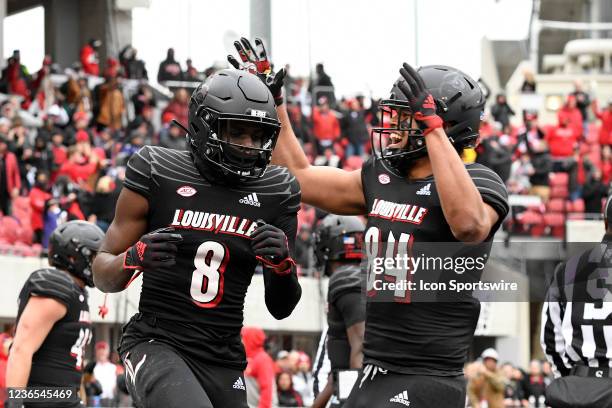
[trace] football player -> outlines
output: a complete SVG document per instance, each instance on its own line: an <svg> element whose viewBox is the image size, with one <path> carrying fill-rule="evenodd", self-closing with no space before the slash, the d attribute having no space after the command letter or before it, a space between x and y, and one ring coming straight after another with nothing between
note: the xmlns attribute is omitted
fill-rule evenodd
<svg viewBox="0 0 612 408"><path fill-rule="evenodd" d="M243 374L246 364L245 352L240 336L245 295L257 265L262 262L265 287L265 305L275 318L282 319L290 315L301 295L292 254L295 239L300 195L299 184L286 168L268 165L280 128L272 95L256 76L243 71L223 70L210 77L193 92L189 103L188 151L145 146L129 160L123 189L118 200L116 214L94 263L94 277L97 287L106 292L116 292L124 289L136 271L142 271L143 279L139 311L125 327L119 351L126 368L126 380L131 395L137 407L247 407Z"/></svg>
<svg viewBox="0 0 612 408"><path fill-rule="evenodd" d="M475 144L485 100L478 84L467 74L449 66L425 66L416 71L405 63L388 99L380 102L383 126L372 132L374 155L360 170L350 171L310 164L291 128L286 108L283 104L276 107L282 127L272 162L288 167L300 182L303 202L337 214L369 216L364 239L369 259L386 252L386 259L409 253L413 245L420 243L435 253L435 243L452 243L465 245L464 255L487 257L494 235L508 213L507 192L503 182L493 171L479 164L464 164L461 157L462 150ZM345 407L391 407L413 403L420 407L464 407L465 387L462 370L478 319L480 306L476 299L459 302L412 302L409 290L398 288L386 299L388 292L373 290L377 281L409 281L411 272L406 268L384 268L383 273L376 273L369 261L363 372ZM259 39L256 51L244 41L238 44L243 67L256 67L276 98L280 98L283 69L276 74L260 69L270 65ZM476 253L469 253L469 243L479 243ZM237 66L235 59L229 58L231 64Z"/></svg>
<svg viewBox="0 0 612 408"><path fill-rule="evenodd" d="M78 394L81 382L84 349L91 339L92 335L86 286L93 287L91 264L94 255L98 250L104 236L102 230L95 225L84 221L71 221L57 227L50 236L48 260L51 267L37 270L30 275L19 294L16 331L9 355L6 382L7 388L36 387L70 387L73 391L71 398L61 402L29 403L25 406L51 406L74 407L82 406ZM9 400L8 407L19 406L19 400Z"/></svg>
<svg viewBox="0 0 612 408"><path fill-rule="evenodd" d="M343 406L338 394L338 385L334 386L333 379L339 376L341 370L361 368L363 357L363 339L365 327L365 298L362 294L362 286L360 264L363 258L363 236L365 225L358 216L339 216L331 214L325 217L315 229L315 253L318 266L329 279L327 300L328 306L327 320L328 324L327 337L327 346L332 372L326 386L319 394L313 404L314 408L326 406L331 398L331 407Z"/></svg>

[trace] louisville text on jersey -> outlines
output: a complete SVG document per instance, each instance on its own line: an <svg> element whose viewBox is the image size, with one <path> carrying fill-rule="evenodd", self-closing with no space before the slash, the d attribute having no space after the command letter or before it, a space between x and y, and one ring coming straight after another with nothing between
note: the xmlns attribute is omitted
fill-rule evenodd
<svg viewBox="0 0 612 408"><path fill-rule="evenodd" d="M417 206L416 205L396 203L379 199L375 199L372 205L371 211L369 212L369 216L394 221L406 222L414 224L421 224L428 210L426 208Z"/></svg>
<svg viewBox="0 0 612 408"><path fill-rule="evenodd" d="M171 226L184 229L191 229L246 237L250 237L257 227L257 223L248 219L230 215L179 209L176 208Z"/></svg>

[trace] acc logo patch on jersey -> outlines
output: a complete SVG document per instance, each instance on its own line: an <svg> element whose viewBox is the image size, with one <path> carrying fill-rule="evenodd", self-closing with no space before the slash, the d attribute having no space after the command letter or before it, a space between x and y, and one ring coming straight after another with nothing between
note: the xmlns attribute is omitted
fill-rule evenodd
<svg viewBox="0 0 612 408"><path fill-rule="evenodd" d="M181 187L176 190L177 194L178 194L184 197L190 197L196 194L197 192L198 191L194 188L186 185Z"/></svg>
<svg viewBox="0 0 612 408"><path fill-rule="evenodd" d="M379 174L378 177L378 181L382 184L388 184L390 183L390 179L389 175L385 174Z"/></svg>

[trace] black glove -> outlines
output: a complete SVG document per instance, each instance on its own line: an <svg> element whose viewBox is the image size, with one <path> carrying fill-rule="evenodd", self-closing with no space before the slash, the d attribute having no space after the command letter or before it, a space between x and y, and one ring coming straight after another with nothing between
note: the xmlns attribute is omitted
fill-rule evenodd
<svg viewBox="0 0 612 408"><path fill-rule="evenodd" d="M180 242L183 238L180 234L174 233L174 228L166 227L153 231L142 236L139 241L126 251L124 259L124 269L133 270L141 270L154 269L161 266L173 266L176 262L176 254L178 250L176 243Z"/></svg>
<svg viewBox="0 0 612 408"><path fill-rule="evenodd" d="M266 85L272 94L274 98L276 106L281 105L284 101L282 92L283 90L283 83L286 72L284 68L275 73L272 70L271 64L268 58L263 41L259 38L255 38L256 51L252 46L248 39L242 37L239 41L235 41L234 44L242 63L238 62L232 55L228 55L227 60L235 69L244 70L257 75Z"/></svg>
<svg viewBox="0 0 612 408"><path fill-rule="evenodd" d="M280 229L262 220L257 220L258 227L251 236L252 240L251 245L256 258L260 261L267 267L271 269L278 274L287 274L291 272L292 268L295 264L294 260L290 257L287 238L284 232Z"/></svg>
<svg viewBox="0 0 612 408"><path fill-rule="evenodd" d="M434 129L443 127L443 120L436 114L436 103L433 97L426 87L420 75L408 64L405 62L399 72L405 81L400 81L398 85L399 89L407 98L411 108L413 116L425 136Z"/></svg>

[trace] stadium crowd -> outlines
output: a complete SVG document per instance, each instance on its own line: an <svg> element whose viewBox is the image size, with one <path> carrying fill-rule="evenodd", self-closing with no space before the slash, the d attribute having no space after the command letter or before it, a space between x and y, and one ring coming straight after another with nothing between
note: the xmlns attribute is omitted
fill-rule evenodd
<svg viewBox="0 0 612 408"><path fill-rule="evenodd" d="M200 82L216 70L213 66L200 73L188 58L183 67L170 48L158 68L157 81L168 86L172 93L164 94L148 83L149 72L133 47L127 45L116 58L108 58L103 67L97 56L100 40L92 40L81 49L79 62L63 70L46 55L40 69L32 74L20 61L20 51L15 51L3 69L0 84L0 253L33 256L44 254L50 234L58 224L71 219L89 220L105 231L114 217L115 204L122 186L127 161L142 145L155 145L185 150L184 132L173 121L186 125L191 83ZM514 232L563 237L565 218L600 212L612 177L612 100L602 106L578 84L558 113L558 124L541 125L535 112L524 111L519 126L511 118L517 114L502 94L498 95L481 125L481 144L465 158L487 165L505 181L511 193L538 197L538 204L516 206L506 228ZM291 76L288 64L285 91L293 127L312 163L358 170L371 152L370 129L379 125L376 100L359 95L353 98L336 98L332 80L319 63L311 80ZM549 364L532 361L527 372L507 362L499 366L499 357L494 350L486 350L480 361L468 364L465 369L471 406L477 408L486 400L489 408L540 406L544 388L552 378ZM275 361L264 350L264 331L246 327L243 332L249 363L246 373L247 382L255 383L259 401L277 400L280 406L308 406L313 400L310 356L301 351L279 351ZM97 342L95 359L86 370L86 389L94 404L127 398L116 379L124 374L117 358L105 342ZM313 273L311 230L323 214L304 204L299 214L299 227L295 257L304 275ZM0 373L6 361L6 347L0 347ZM536 92L535 84L526 79L523 92ZM10 339L3 334L0 346L8 344Z"/></svg>

